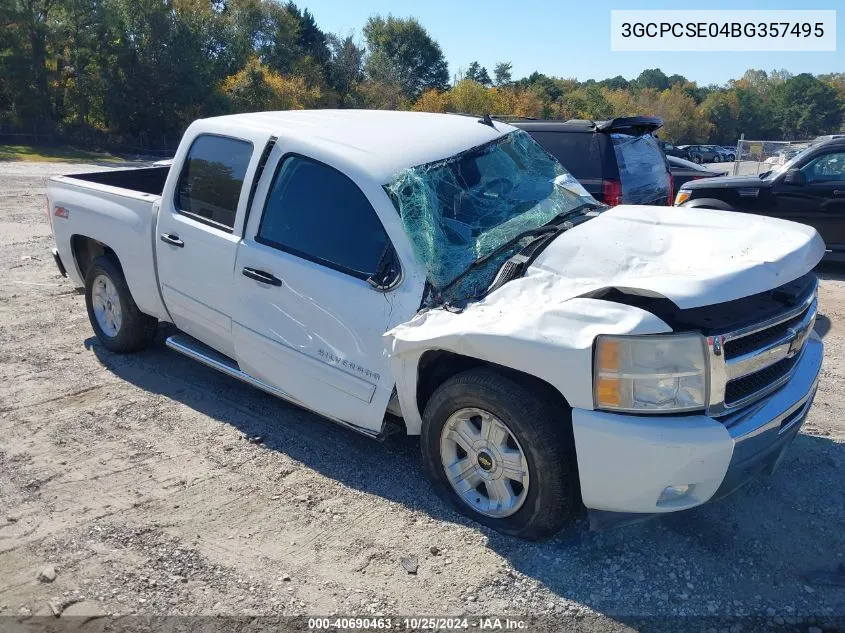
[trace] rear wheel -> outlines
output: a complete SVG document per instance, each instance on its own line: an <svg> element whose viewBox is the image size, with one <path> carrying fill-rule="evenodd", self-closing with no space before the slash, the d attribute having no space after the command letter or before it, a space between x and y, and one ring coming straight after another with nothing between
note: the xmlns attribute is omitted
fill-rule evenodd
<svg viewBox="0 0 845 633"><path fill-rule="evenodd" d="M424 464L437 492L465 515L500 532L532 540L552 535L573 518L579 503L579 489L569 410L564 410L545 394L536 392L493 368L478 368L456 375L437 388L425 409L421 441Z"/></svg>
<svg viewBox="0 0 845 633"><path fill-rule="evenodd" d="M157 328L157 319L143 313L139 310L132 297L122 271L113 261L104 256L99 256L93 261L86 274L85 283L86 304L90 323L97 337L106 348L113 352L122 353L138 351L149 345L155 336Z"/></svg>
<svg viewBox="0 0 845 633"><path fill-rule="evenodd" d="M713 159L714 164L715 163L719 163L722 162L722 158L721 155L717 154L716 154Z"/></svg>

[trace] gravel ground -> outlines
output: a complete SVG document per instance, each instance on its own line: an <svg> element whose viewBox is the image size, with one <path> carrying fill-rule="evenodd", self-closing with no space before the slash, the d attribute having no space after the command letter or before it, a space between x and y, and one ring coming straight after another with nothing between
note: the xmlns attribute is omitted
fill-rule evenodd
<svg viewBox="0 0 845 633"><path fill-rule="evenodd" d="M37 615L303 615L505 615L545 630L696 630L734 633L756 629L837 631L845 612L845 587L821 581L843 581L845 560L845 428L841 415L845 391L845 281L841 270L822 271L820 331L826 342L826 359L818 396L802 432L776 474L756 481L726 500L685 513L598 534L579 529L541 544L521 542L486 530L456 515L432 493L423 477L417 440L401 438L375 443L166 350L162 335L150 350L122 357L105 351L92 336L82 297L54 268L43 196L48 175L90 170L91 166L54 163L0 163L0 510L0 616L15 623ZM412 555L419 569L411 575L400 562ZM259 434L261 444L244 440Z"/></svg>

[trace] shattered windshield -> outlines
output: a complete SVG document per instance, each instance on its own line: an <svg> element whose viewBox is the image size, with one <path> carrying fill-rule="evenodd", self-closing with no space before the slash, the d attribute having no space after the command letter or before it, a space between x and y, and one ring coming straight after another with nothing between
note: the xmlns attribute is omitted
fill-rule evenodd
<svg viewBox="0 0 845 633"><path fill-rule="evenodd" d="M492 252L523 231L543 226L562 214L585 203L598 204L583 187L549 154L536 143L527 132L519 130L493 142L441 161L408 169L397 175L385 188L397 207L418 259L426 268L430 284L436 291L447 286L476 260ZM452 298L467 298L484 290L491 282L499 266L525 243L520 241L512 248L471 273L451 290Z"/></svg>

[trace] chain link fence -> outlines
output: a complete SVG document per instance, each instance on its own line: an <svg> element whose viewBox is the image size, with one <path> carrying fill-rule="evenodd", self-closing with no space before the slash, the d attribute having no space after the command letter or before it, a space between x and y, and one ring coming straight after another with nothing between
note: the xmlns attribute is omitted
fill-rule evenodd
<svg viewBox="0 0 845 633"><path fill-rule="evenodd" d="M796 155L814 143L810 140L800 141L777 141L741 140L737 142L736 157L732 170L733 175L744 175L764 173L783 165Z"/></svg>

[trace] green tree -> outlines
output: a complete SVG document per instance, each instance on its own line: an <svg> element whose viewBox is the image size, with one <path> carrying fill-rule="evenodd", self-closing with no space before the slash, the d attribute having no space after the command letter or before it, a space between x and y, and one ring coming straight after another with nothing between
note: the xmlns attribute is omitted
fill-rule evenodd
<svg viewBox="0 0 845 633"><path fill-rule="evenodd" d="M732 90L713 92L703 101L702 108L708 120L712 126L712 130L709 140L717 144L735 143L741 133L739 127L740 101L735 89Z"/></svg>
<svg viewBox="0 0 845 633"><path fill-rule="evenodd" d="M651 89L661 91L669 89L671 85L669 78L658 68L643 70L636 80L636 86L640 89Z"/></svg>
<svg viewBox="0 0 845 633"><path fill-rule="evenodd" d="M390 15L386 18L376 16L369 18L363 30L364 37L370 54L365 65L366 72L370 79L385 84L397 84L406 98L414 99L424 90L431 88L446 89L449 81L448 65L439 45L415 18L401 19Z"/></svg>
<svg viewBox="0 0 845 633"><path fill-rule="evenodd" d="M615 77L598 82L599 86L612 90L628 90L630 87L630 82L620 75L615 76Z"/></svg>
<svg viewBox="0 0 845 633"><path fill-rule="evenodd" d="M774 119L784 138L806 138L839 130L843 116L842 104L836 91L833 87L810 74L805 73L785 79L774 87L772 95Z"/></svg>
<svg viewBox="0 0 845 633"><path fill-rule="evenodd" d="M7 93L11 95L12 117L19 122L50 123L53 118L54 93L50 89L50 83L55 75L55 66L49 63L50 45L53 35L52 17L57 8L57 0L4 0L0 10L0 41L5 45L0 60L0 74L4 79Z"/></svg>
<svg viewBox="0 0 845 633"><path fill-rule="evenodd" d="M542 97L544 101L551 102L555 101L562 97L566 88L561 80L550 77L536 71L534 71L531 75L516 82L517 87L521 89L531 89L537 91Z"/></svg>
<svg viewBox="0 0 845 633"><path fill-rule="evenodd" d="M496 86L499 87L505 86L511 83L512 79L512 62L498 62L494 68L494 81Z"/></svg>
<svg viewBox="0 0 845 633"><path fill-rule="evenodd" d="M845 73L830 73L817 76L819 79L834 88L838 95L841 103L845 104Z"/></svg>
<svg viewBox="0 0 845 633"><path fill-rule="evenodd" d="M291 76L285 77L262 64L256 56L249 60L244 68L224 80L222 90L229 100L234 111L302 109L315 106L320 96L319 88L308 88L303 77Z"/></svg>
<svg viewBox="0 0 845 633"><path fill-rule="evenodd" d="M363 79L363 64L366 50L357 45L352 34L342 38L339 36L329 34L326 39L331 54L327 67L329 84L337 92L339 105L343 107L347 107L355 105L354 93L356 88Z"/></svg>
<svg viewBox="0 0 845 633"><path fill-rule="evenodd" d="M611 104L606 98L602 90L596 83L592 85L582 86L565 94L559 101L557 116L564 118L573 118L599 120L611 118L613 114L613 108Z"/></svg>
<svg viewBox="0 0 845 633"><path fill-rule="evenodd" d="M470 79L464 79L456 84L450 92L450 104L453 111L470 114L479 115L490 114L494 112L495 102L494 93L477 82Z"/></svg>
<svg viewBox="0 0 845 633"><path fill-rule="evenodd" d="M678 74L673 74L667 78L670 87L676 84L683 86L690 82L682 75Z"/></svg>
<svg viewBox="0 0 845 633"><path fill-rule="evenodd" d="M298 21L298 45L303 54L309 56L316 61L319 65L324 66L329 62L330 52L326 34L318 27L315 19L308 9L300 10L293 0L289 0L285 6L288 12Z"/></svg>
<svg viewBox="0 0 845 633"><path fill-rule="evenodd" d="M473 61L469 65L464 75L464 79L470 80L480 84L483 86L488 87L493 84L485 67L482 67L477 61Z"/></svg>

